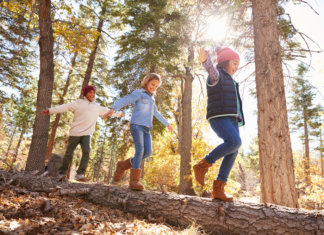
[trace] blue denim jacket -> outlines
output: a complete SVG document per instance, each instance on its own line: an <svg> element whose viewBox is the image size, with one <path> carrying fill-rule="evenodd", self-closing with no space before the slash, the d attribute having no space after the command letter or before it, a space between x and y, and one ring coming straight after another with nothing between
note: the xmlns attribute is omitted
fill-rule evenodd
<svg viewBox="0 0 324 235"><path fill-rule="evenodd" d="M153 115L162 123L166 126L170 125L165 118L161 115L157 109L153 95L149 94L145 89L141 88L136 90L130 94L122 98L115 102L115 103L112 107L116 112L125 106L135 103L134 108L132 115L130 124L135 124L145 126L151 129L153 127L152 123L153 119Z"/></svg>

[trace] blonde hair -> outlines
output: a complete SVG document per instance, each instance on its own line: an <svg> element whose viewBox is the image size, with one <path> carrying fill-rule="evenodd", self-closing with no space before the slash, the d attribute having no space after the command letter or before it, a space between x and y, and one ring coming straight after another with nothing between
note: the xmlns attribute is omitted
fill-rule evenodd
<svg viewBox="0 0 324 235"><path fill-rule="evenodd" d="M145 88L146 84L152 80L158 80L160 83L161 86L162 82L160 75L155 73L150 73L146 75L143 79L141 83L141 87L144 88Z"/></svg>

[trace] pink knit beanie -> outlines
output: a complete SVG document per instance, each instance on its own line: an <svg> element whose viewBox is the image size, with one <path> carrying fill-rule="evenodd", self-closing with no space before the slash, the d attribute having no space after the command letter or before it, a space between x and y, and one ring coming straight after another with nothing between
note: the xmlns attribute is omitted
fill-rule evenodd
<svg viewBox="0 0 324 235"><path fill-rule="evenodd" d="M94 87L90 85L88 85L84 87L83 88L82 90L83 96L86 96L87 93L92 90L95 91L96 91Z"/></svg>
<svg viewBox="0 0 324 235"><path fill-rule="evenodd" d="M223 48L218 51L217 52L217 63L219 63L230 60L236 60L234 59L240 60L238 53L237 53L231 49L226 47L224 48Z"/></svg>

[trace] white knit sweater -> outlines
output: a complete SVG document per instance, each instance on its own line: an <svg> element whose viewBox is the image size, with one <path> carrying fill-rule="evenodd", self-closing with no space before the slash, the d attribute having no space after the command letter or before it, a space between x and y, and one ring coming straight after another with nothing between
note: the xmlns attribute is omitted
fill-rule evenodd
<svg viewBox="0 0 324 235"><path fill-rule="evenodd" d="M95 103L95 101L91 102L86 98L82 99L79 99L71 103L60 105L49 109L49 114L58 113L62 113L68 111L74 112L74 116L69 133L70 136L79 136L92 135L95 130L95 125L99 115L103 115L108 112L108 108L99 105Z"/></svg>

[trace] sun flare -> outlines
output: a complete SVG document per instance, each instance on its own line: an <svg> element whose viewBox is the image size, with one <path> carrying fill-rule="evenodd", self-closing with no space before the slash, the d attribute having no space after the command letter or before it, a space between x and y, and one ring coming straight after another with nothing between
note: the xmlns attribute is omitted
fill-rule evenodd
<svg viewBox="0 0 324 235"><path fill-rule="evenodd" d="M206 28L204 31L204 38L209 41L209 40L215 42L219 42L224 40L226 36L228 31L227 20L227 16L220 17L218 16L211 16L206 22Z"/></svg>

